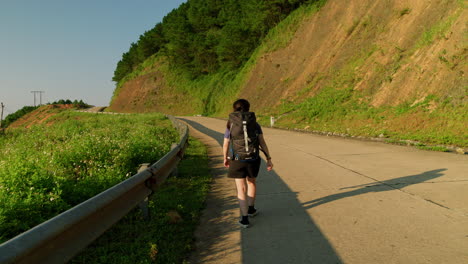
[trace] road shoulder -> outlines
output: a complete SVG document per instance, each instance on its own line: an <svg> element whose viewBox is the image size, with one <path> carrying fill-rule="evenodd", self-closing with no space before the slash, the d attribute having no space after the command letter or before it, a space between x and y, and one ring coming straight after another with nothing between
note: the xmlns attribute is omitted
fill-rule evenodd
<svg viewBox="0 0 468 264"><path fill-rule="evenodd" d="M201 141L207 148L209 160L209 164L213 178L210 191L207 197L206 206L202 214L199 225L195 233L195 250L189 258L189 263L241 263L241 238L239 228L236 224L236 220L238 216L238 206L235 194L234 183L226 177L226 170L223 166L222 148L216 140L200 132L189 125L190 135Z"/></svg>

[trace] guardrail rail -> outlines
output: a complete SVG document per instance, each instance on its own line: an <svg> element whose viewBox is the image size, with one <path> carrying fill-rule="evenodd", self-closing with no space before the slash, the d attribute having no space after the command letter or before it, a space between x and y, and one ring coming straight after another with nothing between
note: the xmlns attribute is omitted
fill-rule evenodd
<svg viewBox="0 0 468 264"><path fill-rule="evenodd" d="M131 210L144 200L161 185L168 176L176 167L183 156L184 151L188 143L188 127L173 117L168 116L180 133L180 141L170 152L148 168L139 172L131 177L76 206L48 220L0 245L0 264L21 263L65 263L96 239Z"/></svg>

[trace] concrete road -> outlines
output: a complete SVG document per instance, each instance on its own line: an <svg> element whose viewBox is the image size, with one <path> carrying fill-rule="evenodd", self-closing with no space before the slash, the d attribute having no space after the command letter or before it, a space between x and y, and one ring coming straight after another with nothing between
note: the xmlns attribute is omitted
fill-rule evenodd
<svg viewBox="0 0 468 264"><path fill-rule="evenodd" d="M468 263L468 156L419 150L414 148L308 134L267 128L262 128L273 159L274 172L266 172L263 162L258 181L258 193L256 205L261 213L251 220L252 226L245 230L237 226L238 209L234 181L226 178L226 171L222 166L221 144L226 121L202 117L183 117L191 127L192 135L203 140L208 145L214 177L213 186L201 224L197 232L197 249L191 259L191 263L399 263Z"/></svg>

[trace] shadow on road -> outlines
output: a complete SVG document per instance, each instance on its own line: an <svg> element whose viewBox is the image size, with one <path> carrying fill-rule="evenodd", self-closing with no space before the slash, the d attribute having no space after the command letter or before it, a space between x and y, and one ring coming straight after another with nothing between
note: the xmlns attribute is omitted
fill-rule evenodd
<svg viewBox="0 0 468 264"><path fill-rule="evenodd" d="M355 196L373 192L380 192L389 191L397 189L402 189L413 184L417 184L440 177L444 175L442 172L448 169L437 169L435 170L427 171L420 174L401 177L385 181L377 182L355 186L346 187L341 189L352 189L360 187L363 187L361 188L346 192L331 195L317 199L303 203L304 208L308 209L330 202L341 199Z"/></svg>
<svg viewBox="0 0 468 264"><path fill-rule="evenodd" d="M242 263L246 264L257 263L319 263L323 264L334 263L343 263L325 236L311 218L304 207L297 198L297 194L288 187L278 174L266 171L264 161L262 161L258 182L257 200L256 205L259 210L260 214L251 220L252 227L247 229L241 229L241 236ZM195 129L213 138L222 146L223 134L208 128L196 122L181 118ZM237 218L233 218L226 225L231 226L237 222ZM239 230L239 226L234 226L231 231Z"/></svg>

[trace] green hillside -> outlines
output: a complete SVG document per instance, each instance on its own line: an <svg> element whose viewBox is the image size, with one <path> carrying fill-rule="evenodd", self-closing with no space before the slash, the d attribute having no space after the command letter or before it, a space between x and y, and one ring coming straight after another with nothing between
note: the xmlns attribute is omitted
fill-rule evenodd
<svg viewBox="0 0 468 264"><path fill-rule="evenodd" d="M446 148L431 145L468 146L468 137L465 131L468 126L468 90L464 73L466 69L466 24L463 19L466 15L465 5L459 1L442 1L430 5L392 1L381 2L352 0L344 4L337 0L322 1L189 1L172 12L154 29L159 28L157 51L142 57L129 67L124 68L126 58L143 47L146 32L123 57L117 68L114 80L118 82L110 108L116 111L133 112L147 112L158 111L176 114L201 114L211 116L225 116L230 110L230 103L238 97L248 98L262 123L267 125L271 115L278 119L275 126L351 136L379 137L388 141L418 145L422 148L441 150ZM408 143L401 140L415 140L421 143ZM118 69L127 69L124 74Z"/></svg>
<svg viewBox="0 0 468 264"><path fill-rule="evenodd" d="M119 82L136 69L149 57L156 54L167 58L172 67L183 70L183 72L193 78L226 70L236 69L243 65L250 57L254 49L259 45L270 29L274 27L290 13L304 3L316 2L318 1L296 0L254 1L244 0L237 1L229 0L188 0L164 17L163 21L140 36L139 40L131 45L130 49L124 53L115 70L113 80Z"/></svg>

